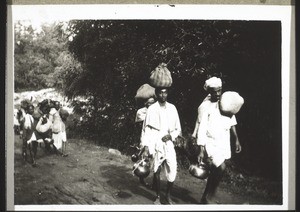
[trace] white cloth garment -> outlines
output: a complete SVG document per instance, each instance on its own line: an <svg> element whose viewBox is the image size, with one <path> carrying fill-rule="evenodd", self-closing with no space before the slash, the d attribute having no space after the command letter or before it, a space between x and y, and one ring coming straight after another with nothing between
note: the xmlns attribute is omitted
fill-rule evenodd
<svg viewBox="0 0 300 212"><path fill-rule="evenodd" d="M148 108L145 107L141 108L137 111L135 119L135 122L143 122L145 119L147 111L147 109Z"/></svg>
<svg viewBox="0 0 300 212"><path fill-rule="evenodd" d="M44 133L50 130L52 126L52 123L49 118L45 117L47 122L43 124L42 123L44 118L42 117L41 117L38 122L36 126L36 128L37 132L42 133Z"/></svg>
<svg viewBox="0 0 300 212"><path fill-rule="evenodd" d="M162 137L170 133L172 140L173 140L181 134L181 127L179 118L177 110L175 106L169 103L168 103L163 107L157 102L148 108L148 110L145 121L144 121L142 137L141 142L141 146L148 146L150 155L153 155L154 160L153 163L154 172L156 172L159 166L163 165L165 170L166 176L169 182L173 182L175 180L177 172L177 165L176 154L173 142L170 140L166 142L162 142Z"/></svg>
<svg viewBox="0 0 300 212"><path fill-rule="evenodd" d="M54 146L58 149L58 150L62 148L62 143L67 141L67 138L65 128L65 124L62 122L60 122L60 127L59 132L55 133L52 133L52 137Z"/></svg>
<svg viewBox="0 0 300 212"><path fill-rule="evenodd" d="M27 144L33 143L31 142L33 141L37 141L35 133L33 132L31 137L28 141L27 139Z"/></svg>
<svg viewBox="0 0 300 212"><path fill-rule="evenodd" d="M200 123L197 135L197 144L200 145L205 146L207 153L208 157L211 157L213 164L217 167L221 165L225 160L231 158L230 135L230 128L237 124L235 116L229 117L221 115L219 108L219 102L213 102L207 101L199 111L200 113L198 115Z"/></svg>
<svg viewBox="0 0 300 212"><path fill-rule="evenodd" d="M206 90L207 92L208 88L221 88L222 86L222 82L220 78L214 77L212 77L208 79L205 82L204 86L204 90Z"/></svg>
<svg viewBox="0 0 300 212"><path fill-rule="evenodd" d="M20 126L19 120L17 118L18 114L18 110L16 109L14 109L14 126Z"/></svg>
<svg viewBox="0 0 300 212"><path fill-rule="evenodd" d="M24 129L32 129L32 125L34 121L33 117L31 117L33 116L29 114L25 114L24 117Z"/></svg>
<svg viewBox="0 0 300 212"><path fill-rule="evenodd" d="M26 142L28 143L26 144L29 144L33 142L31 141L36 141L36 136L34 132L33 133L34 124L34 120L32 116L33 115L23 113L24 129L25 130L26 130L28 134L27 135L30 135L30 133L32 133L30 137L29 140L28 138L26 135L27 140L28 139Z"/></svg>

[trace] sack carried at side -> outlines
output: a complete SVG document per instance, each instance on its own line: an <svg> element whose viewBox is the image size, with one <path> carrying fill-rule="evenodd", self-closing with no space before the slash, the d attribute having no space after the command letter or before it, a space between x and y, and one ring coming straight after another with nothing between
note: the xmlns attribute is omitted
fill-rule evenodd
<svg viewBox="0 0 300 212"><path fill-rule="evenodd" d="M222 94L220 98L220 111L225 114L228 115L234 115L239 112L239 111L244 103L244 99L236 92L231 91L227 91Z"/></svg>
<svg viewBox="0 0 300 212"><path fill-rule="evenodd" d="M172 83L172 79L170 71L167 69L167 65L165 63L161 63L151 72L150 77L150 84L154 87L158 88L167 87L171 87Z"/></svg>
<svg viewBox="0 0 300 212"><path fill-rule="evenodd" d="M52 125L51 121L47 118L44 116L40 118L38 124L37 122L36 128L37 132L42 133L48 132L51 129Z"/></svg>
<svg viewBox="0 0 300 212"><path fill-rule="evenodd" d="M152 97L155 97L155 88L151 86L148 84L143 84L137 91L136 95L135 96L136 101L137 99L146 100Z"/></svg>

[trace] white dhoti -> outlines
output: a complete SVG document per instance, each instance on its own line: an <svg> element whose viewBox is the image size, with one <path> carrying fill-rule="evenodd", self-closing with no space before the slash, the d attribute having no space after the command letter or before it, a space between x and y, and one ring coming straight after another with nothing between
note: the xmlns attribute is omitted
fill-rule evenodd
<svg viewBox="0 0 300 212"><path fill-rule="evenodd" d="M56 148L58 150L62 148L62 144L64 141L65 143L67 139L66 136L65 125L61 119L58 113L58 111L55 115L54 113L54 119L52 127L52 135L53 143Z"/></svg>
<svg viewBox="0 0 300 212"><path fill-rule="evenodd" d="M217 102L215 103L210 102L210 104L206 104L206 110L203 110L198 116L202 117L200 122L197 136L197 144L200 145L205 146L206 152L207 152L207 156L211 159L213 164L217 167L221 165L225 160L231 158L230 139L230 128L237 124L235 116L229 117L221 115L220 112L219 107Z"/></svg>
<svg viewBox="0 0 300 212"><path fill-rule="evenodd" d="M219 167L226 159L230 159L229 158L221 148L212 143L207 143L205 147L206 149L207 155L211 160L213 164L217 167Z"/></svg>
<svg viewBox="0 0 300 212"><path fill-rule="evenodd" d="M36 141L37 140L34 132L33 132L31 137L28 141L27 139L27 144L31 144L33 142L31 141Z"/></svg>
<svg viewBox="0 0 300 212"><path fill-rule="evenodd" d="M53 142L54 146L58 149L61 149L62 148L62 144L64 141L65 143L67 139L66 138L66 132L64 131L60 131L62 132L54 133L52 135Z"/></svg>
<svg viewBox="0 0 300 212"><path fill-rule="evenodd" d="M147 114L144 123L143 127L143 131L141 141L141 146L148 146L150 155L153 155L153 169L155 173L161 165L165 171L166 177L169 182L174 182L177 174L177 165L176 154L173 142L171 140L164 142L162 140L163 136L170 135L171 139L175 140L181 132L180 122L177 110L175 106L169 103L166 103L165 106L160 106L159 102L156 102L148 108Z"/></svg>
<svg viewBox="0 0 300 212"><path fill-rule="evenodd" d="M156 172L158 170L159 166L163 166L161 167L164 168L166 177L169 182L174 182L177 174L177 166L176 153L174 147L174 145L172 141L168 141L164 143L162 142L156 145L153 164L154 172Z"/></svg>

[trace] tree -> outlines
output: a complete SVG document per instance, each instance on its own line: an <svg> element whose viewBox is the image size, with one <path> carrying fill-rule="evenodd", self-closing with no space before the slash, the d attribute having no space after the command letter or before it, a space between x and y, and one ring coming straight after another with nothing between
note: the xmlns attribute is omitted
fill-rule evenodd
<svg viewBox="0 0 300 212"><path fill-rule="evenodd" d="M64 75L71 64L76 66L76 60L75 62L71 54L69 53L67 44L68 36L65 32L65 27L66 23L62 22L47 24L43 24L40 31L34 30L30 23L23 21L18 21L15 25L15 90L25 90L46 88L55 87L59 89L63 89L63 83L62 83Z"/></svg>

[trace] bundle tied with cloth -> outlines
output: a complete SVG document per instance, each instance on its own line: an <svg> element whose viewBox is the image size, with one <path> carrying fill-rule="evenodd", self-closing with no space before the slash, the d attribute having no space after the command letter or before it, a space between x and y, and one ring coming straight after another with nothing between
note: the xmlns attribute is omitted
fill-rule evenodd
<svg viewBox="0 0 300 212"><path fill-rule="evenodd" d="M33 105L32 101L28 99L25 99L21 101L20 105L21 109L26 110L27 110L30 105L32 105L33 107Z"/></svg>
<svg viewBox="0 0 300 212"><path fill-rule="evenodd" d="M236 92L232 91L227 91L222 94L220 98L219 106L221 113L227 116L231 116L237 114L240 110L244 103L244 99Z"/></svg>
<svg viewBox="0 0 300 212"><path fill-rule="evenodd" d="M147 100L152 97L155 97L155 88L146 83L147 84L143 84L137 91L135 97L136 100Z"/></svg>
<svg viewBox="0 0 300 212"><path fill-rule="evenodd" d="M165 63L160 63L150 74L150 83L153 87L158 88L166 88L171 87L172 83L172 79L171 74L167 67L167 64Z"/></svg>
<svg viewBox="0 0 300 212"><path fill-rule="evenodd" d="M62 108L59 110L59 114L63 121L64 121L69 117L69 113L68 110L64 109L66 108Z"/></svg>

